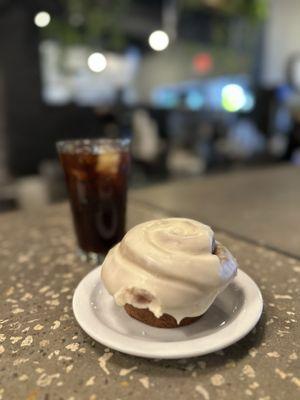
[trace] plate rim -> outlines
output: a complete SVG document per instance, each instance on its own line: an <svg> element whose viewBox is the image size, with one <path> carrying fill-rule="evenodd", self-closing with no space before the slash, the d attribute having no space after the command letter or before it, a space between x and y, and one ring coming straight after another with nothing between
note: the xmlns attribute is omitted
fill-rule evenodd
<svg viewBox="0 0 300 400"><path fill-rule="evenodd" d="M221 329L209 335L183 341L171 341L172 349L167 348L162 352L159 350L151 348L151 343L156 345L166 346L169 342L153 342L149 341L145 342L140 339L127 336L120 333L99 321L99 323L107 334L99 339L99 335L95 334L94 330L84 322L86 310L82 313L82 303L80 306L80 300L82 293L86 296L90 295L91 291L88 293L84 292L86 285L91 286L91 282L97 283L96 275L101 282L100 274L101 266L98 266L85 275L78 284L73 294L72 305L73 313L78 324L89 336L99 343L117 351L127 354L139 357L161 359L173 359L194 357L208 354L225 348L237 342L248 334L258 322L261 316L263 309L263 300L261 292L258 286L252 278L242 270L238 268L238 273L233 281L242 291L244 295L244 302L241 307L241 311L235 319ZM251 318L246 319L247 324L240 324L238 330L234 329L239 321L246 314L245 306L247 298L251 293L255 294L251 312ZM215 343L209 344L203 349L198 349L195 344L218 334L227 330L233 330L232 334L228 336L225 334ZM180 346L185 343L191 344L190 349L180 350ZM111 339L109 333L113 334ZM141 346L137 346L140 342ZM150 347L147 351L146 347Z"/></svg>

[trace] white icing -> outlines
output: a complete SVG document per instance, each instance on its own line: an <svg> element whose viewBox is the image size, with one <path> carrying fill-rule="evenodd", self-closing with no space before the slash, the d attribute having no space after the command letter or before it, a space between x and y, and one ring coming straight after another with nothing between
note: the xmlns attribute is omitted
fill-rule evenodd
<svg viewBox="0 0 300 400"><path fill-rule="evenodd" d="M136 226L125 235L122 241L110 250L103 263L101 270L101 276L105 286L118 305L123 306L127 303L139 308L149 308L158 319L164 312L171 315L179 322L185 317L200 316L207 310L217 296L236 275L237 265L235 260L228 250L218 243L216 254L212 254L214 235L210 227L190 219L178 218L169 218L150 221Z"/></svg>

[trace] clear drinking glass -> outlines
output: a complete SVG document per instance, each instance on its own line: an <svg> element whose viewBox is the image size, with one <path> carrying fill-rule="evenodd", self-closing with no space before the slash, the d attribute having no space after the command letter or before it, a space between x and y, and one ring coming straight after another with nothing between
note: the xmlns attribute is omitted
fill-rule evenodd
<svg viewBox="0 0 300 400"><path fill-rule="evenodd" d="M129 149L130 139L79 139L60 141L56 144L61 164L64 170L67 187L69 195L75 230L80 253L85 259L97 261L106 254L111 247L121 240L125 232L125 223L127 192L127 186L130 158Z"/></svg>

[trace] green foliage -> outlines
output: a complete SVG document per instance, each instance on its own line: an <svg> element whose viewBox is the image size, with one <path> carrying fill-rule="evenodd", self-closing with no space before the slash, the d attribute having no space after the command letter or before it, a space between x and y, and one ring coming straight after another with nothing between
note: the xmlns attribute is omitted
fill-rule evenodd
<svg viewBox="0 0 300 400"><path fill-rule="evenodd" d="M80 43L84 44L93 45L104 42L106 46L113 50L120 50L124 45L125 40L120 27L120 21L124 14L128 11L130 0L116 0L112 1L104 0L59 0L64 11L63 15L53 16L51 22L43 31L44 37L55 39L65 45L76 44Z"/></svg>

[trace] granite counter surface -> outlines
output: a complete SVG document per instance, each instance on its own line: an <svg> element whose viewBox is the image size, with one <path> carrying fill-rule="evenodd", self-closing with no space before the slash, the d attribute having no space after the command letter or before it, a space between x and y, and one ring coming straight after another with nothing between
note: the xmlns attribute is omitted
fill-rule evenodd
<svg viewBox="0 0 300 400"><path fill-rule="evenodd" d="M194 399L205 400L224 399L295 400L300 398L299 291L300 261L268 249L217 232L217 237L229 247L238 259L241 268L249 274L261 288L264 300L264 311L260 322L244 339L224 350L209 355L191 359L169 360L150 360L129 356L107 348L95 342L81 330L74 318L71 305L74 288L92 267L82 262L75 255L72 229L67 205L50 206L35 217L19 212L0 215L0 400L78 400L173 399ZM129 209L129 225L167 215L131 201Z"/></svg>

